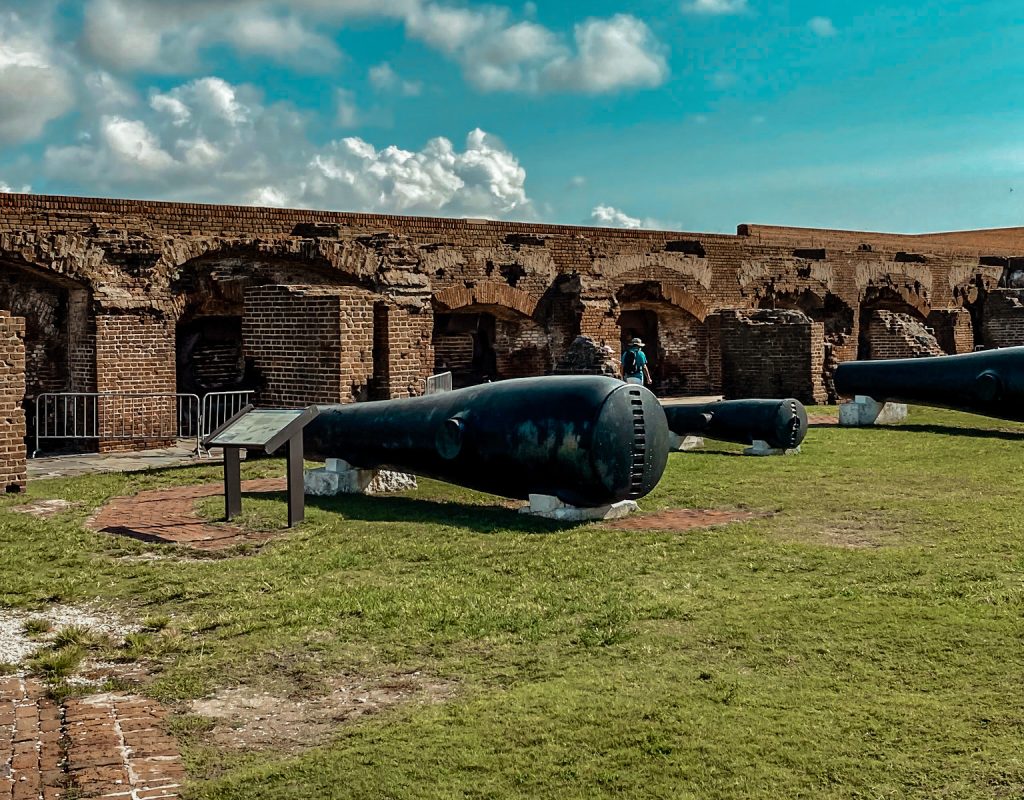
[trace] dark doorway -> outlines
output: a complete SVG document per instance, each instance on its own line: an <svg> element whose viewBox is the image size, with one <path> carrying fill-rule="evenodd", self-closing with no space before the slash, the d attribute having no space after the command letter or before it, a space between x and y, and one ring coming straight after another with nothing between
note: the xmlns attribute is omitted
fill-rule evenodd
<svg viewBox="0 0 1024 800"><path fill-rule="evenodd" d="M497 353L495 347L497 320L491 313L452 313L435 315L433 338L435 354L435 368L437 372L452 371L454 389L500 379L497 368Z"/></svg>
<svg viewBox="0 0 1024 800"><path fill-rule="evenodd" d="M623 352L629 347L630 341L634 338L640 338L645 344L643 351L647 357L649 371L656 387L660 384L662 368L659 346L658 329L658 316L655 311L644 309L622 311L619 318L621 348Z"/></svg>
<svg viewBox="0 0 1024 800"><path fill-rule="evenodd" d="M202 396L210 392L231 391L246 389L256 389L256 377L251 366L244 359L242 347L242 318L235 316L210 316L194 318L177 324L176 334L177 392Z"/></svg>

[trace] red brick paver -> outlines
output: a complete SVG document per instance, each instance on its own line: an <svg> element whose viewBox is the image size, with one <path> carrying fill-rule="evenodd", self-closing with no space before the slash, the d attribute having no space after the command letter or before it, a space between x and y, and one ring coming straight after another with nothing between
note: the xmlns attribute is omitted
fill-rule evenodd
<svg viewBox="0 0 1024 800"><path fill-rule="evenodd" d="M123 535L149 542L176 544L203 550L219 550L239 544L264 542L275 534L247 532L233 525L207 523L196 515L194 507L198 499L223 494L223 484L208 484L167 489L145 491L133 496L114 498L89 521L88 526L95 531ZM246 480L241 485L244 492L272 492L286 490L286 482L282 478Z"/></svg>
<svg viewBox="0 0 1024 800"><path fill-rule="evenodd" d="M683 531L720 525L762 517L764 513L754 512L692 509L672 509L660 512L635 515L607 523L607 527L628 530L646 530Z"/></svg>
<svg viewBox="0 0 1024 800"><path fill-rule="evenodd" d="M814 415L808 415L808 426L811 427L837 426L839 423L838 416L825 414L818 414Z"/></svg>
<svg viewBox="0 0 1024 800"><path fill-rule="evenodd" d="M46 696L43 687L36 681L15 677L0 680L0 800L35 800L63 797L66 790L61 728L61 708Z"/></svg>
<svg viewBox="0 0 1024 800"><path fill-rule="evenodd" d="M104 694L68 701L65 710L66 729L68 741L67 766L70 779L82 797L124 798L173 798L178 796L184 776L184 770L174 741L161 727L167 712L156 702L133 696Z"/></svg>
<svg viewBox="0 0 1024 800"><path fill-rule="evenodd" d="M105 694L70 700L62 707L48 697L37 681L16 677L0 680L0 800L58 800L66 796L85 798L177 798L185 774L175 742L161 727L166 711L156 703L137 696Z"/></svg>

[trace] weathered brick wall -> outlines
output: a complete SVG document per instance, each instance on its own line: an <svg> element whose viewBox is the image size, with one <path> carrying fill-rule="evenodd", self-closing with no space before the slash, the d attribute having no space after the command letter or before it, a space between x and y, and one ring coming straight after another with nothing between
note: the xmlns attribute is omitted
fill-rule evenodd
<svg viewBox="0 0 1024 800"><path fill-rule="evenodd" d="M26 321L25 344L25 355L27 375L27 391L31 398L44 391L63 391L68 387L70 367L68 348L68 312L66 294L57 287L22 270L4 275L0 272L0 308L5 308Z"/></svg>
<svg viewBox="0 0 1024 800"><path fill-rule="evenodd" d="M95 320L96 388L99 393L116 393L120 395L162 395L158 398L136 397L100 397L98 402L99 450L104 452L166 446L174 443L177 433L177 417L174 338L174 324L158 314L143 312L128 313L98 315Z"/></svg>
<svg viewBox="0 0 1024 800"><path fill-rule="evenodd" d="M375 396L382 399L414 396L422 393L424 377L432 373L435 356L432 342L433 316L431 308L427 305L419 308L410 308L379 300L374 306L373 329L373 356L372 363L374 383L373 392Z"/></svg>
<svg viewBox="0 0 1024 800"><path fill-rule="evenodd" d="M971 314L967 309L934 310L927 318L927 325L933 329L936 338L944 353L953 355L973 352L975 345L975 339Z"/></svg>
<svg viewBox="0 0 1024 800"><path fill-rule="evenodd" d="M1012 346L1024 344L1024 290L1012 289L997 289L990 292L985 299L983 310L982 341L985 347L991 348Z"/></svg>
<svg viewBox="0 0 1024 800"><path fill-rule="evenodd" d="M369 371L375 396L413 392L456 342L430 341L431 315L487 305L532 319L548 339L542 347L537 329L503 332L501 359L511 374L550 370L580 333L609 346L619 358L619 299L638 287L652 288L652 298L699 320L702 328L680 323L673 310L659 310L659 329L667 331L665 366L675 359L677 382L668 391L716 391L724 378L715 310L747 310L789 299L824 327L828 370L857 353L860 320L846 317L880 295L891 295L912 308L933 324L944 348L964 351L971 343L964 308L971 307L978 333L990 328L989 340L1020 344L1024 333L992 303L979 304L1006 280L1005 271L1024 250L1022 229L918 236L741 225L737 235L610 229L507 222L5 194L0 195L0 278L30 272L61 291L69 313L66 388L85 390L118 384L120 373L102 376L107 367L97 336L97 318L124 314L174 320L214 314L239 315L243 291L265 285L360 286L370 310L376 302L406 310L409 329L388 311L371 347L379 357ZM364 396L363 378L356 375L341 395ZM29 378L55 387L41 360ZM23 288L15 299L0 299L0 308L28 300ZM986 328L985 312L996 308L991 325Z"/></svg>
<svg viewBox="0 0 1024 800"><path fill-rule="evenodd" d="M353 287L265 286L246 290L243 340L246 357L252 359L262 379L259 403L270 406L297 407L313 404L345 403L368 399L370 381L373 376L374 316L373 297L369 292Z"/></svg>
<svg viewBox="0 0 1024 800"><path fill-rule="evenodd" d="M25 375L25 320L0 310L0 491L15 492L24 488L26 481L26 420L23 403L26 394Z"/></svg>
<svg viewBox="0 0 1024 800"><path fill-rule="evenodd" d="M550 373L553 366L549 346L548 333L530 317L511 317L506 319L497 318L495 329L495 342L497 378L503 379L535 376Z"/></svg>
<svg viewBox="0 0 1024 800"><path fill-rule="evenodd" d="M933 333L922 323L909 315L883 310L875 310L870 316L865 334L868 343L870 359L888 359L943 355L943 351Z"/></svg>
<svg viewBox="0 0 1024 800"><path fill-rule="evenodd" d="M722 390L728 398L793 396L805 403L823 403L827 397L822 375L824 364L824 325L811 320L801 312L764 310L748 312L721 311Z"/></svg>

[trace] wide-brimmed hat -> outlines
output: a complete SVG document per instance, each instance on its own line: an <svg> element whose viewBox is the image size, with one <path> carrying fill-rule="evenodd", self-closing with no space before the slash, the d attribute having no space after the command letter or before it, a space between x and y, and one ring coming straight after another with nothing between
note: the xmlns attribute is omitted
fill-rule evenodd
<svg viewBox="0 0 1024 800"><path fill-rule="evenodd" d="M630 346L634 346L643 347L645 346L644 342L639 338L633 338L630 343Z"/></svg>

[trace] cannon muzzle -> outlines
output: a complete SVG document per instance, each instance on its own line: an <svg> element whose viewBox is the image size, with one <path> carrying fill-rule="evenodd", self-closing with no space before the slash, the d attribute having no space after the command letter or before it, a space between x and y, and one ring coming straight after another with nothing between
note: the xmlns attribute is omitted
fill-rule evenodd
<svg viewBox="0 0 1024 800"><path fill-rule="evenodd" d="M695 404L666 405L665 411L670 431L681 437L690 435L751 445L756 440L763 440L771 447L781 449L796 448L803 440L807 431L808 421L804 406L795 398L779 399L747 399Z"/></svg>
<svg viewBox="0 0 1024 800"><path fill-rule="evenodd" d="M356 467L370 469L387 467L429 477L504 496L525 499L531 494L547 494L576 506L597 506L645 496L658 483L666 466L669 434L665 415L656 397L645 388L602 376L555 376L509 380L421 397L322 407L320 414L304 431L305 450L314 457L340 458Z"/></svg>
<svg viewBox="0 0 1024 800"><path fill-rule="evenodd" d="M1012 347L967 354L890 360L845 362L839 365L835 373L835 387L838 394L845 396L866 395L879 402L892 401L943 407L1011 420L1024 421L1024 347Z"/></svg>

